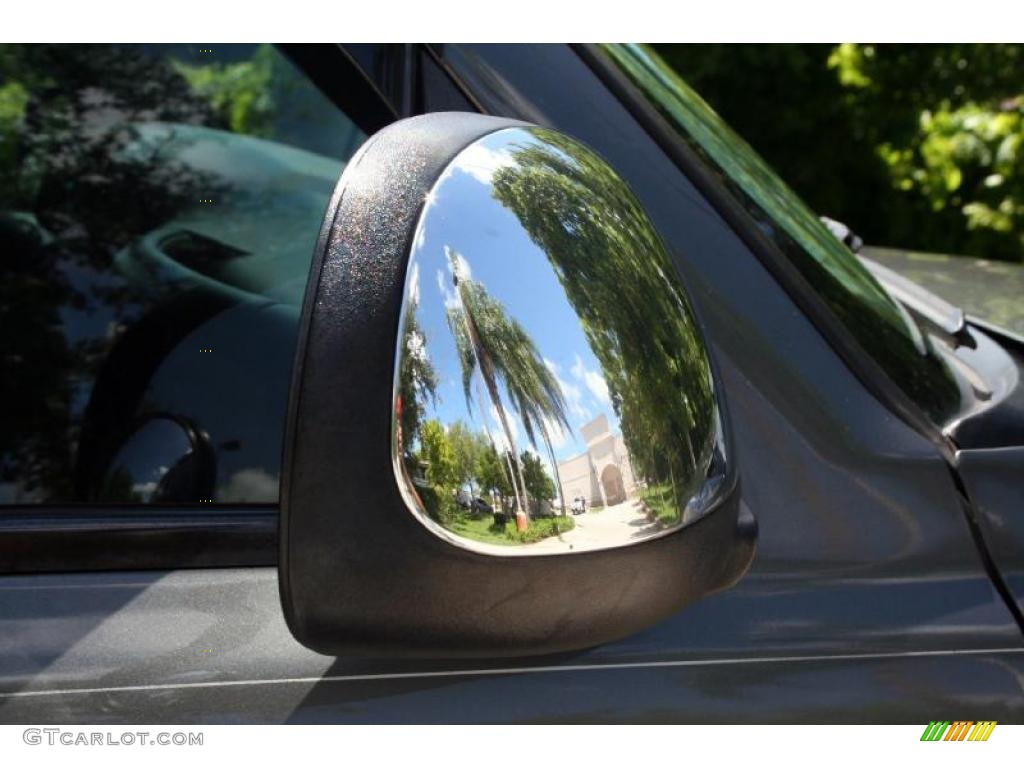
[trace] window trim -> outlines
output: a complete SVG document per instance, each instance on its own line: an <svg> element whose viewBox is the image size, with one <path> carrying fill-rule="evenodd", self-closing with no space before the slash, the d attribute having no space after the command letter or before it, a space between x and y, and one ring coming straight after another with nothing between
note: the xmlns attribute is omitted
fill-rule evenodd
<svg viewBox="0 0 1024 768"><path fill-rule="evenodd" d="M208 509L154 506L147 507L79 504L63 506L18 505L4 508L0 515L0 575L81 571L194 568L277 565L278 505L224 506Z"/></svg>
<svg viewBox="0 0 1024 768"><path fill-rule="evenodd" d="M334 44L283 44L275 46L285 57L301 70L315 87L350 119L354 122L363 133L369 137L388 124L398 119L398 114L391 103L343 46Z"/></svg>

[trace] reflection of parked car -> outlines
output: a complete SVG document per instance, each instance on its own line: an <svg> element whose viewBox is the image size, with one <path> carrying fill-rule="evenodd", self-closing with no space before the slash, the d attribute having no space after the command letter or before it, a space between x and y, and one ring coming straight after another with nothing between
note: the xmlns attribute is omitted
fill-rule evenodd
<svg viewBox="0 0 1024 768"><path fill-rule="evenodd" d="M493 509L491 504L481 497L472 497L465 489L460 489L457 494L456 501L460 508L468 511L474 515L480 516L491 513Z"/></svg>
<svg viewBox="0 0 1024 768"><path fill-rule="evenodd" d="M470 510L475 514L483 515L491 513L493 510L492 506L482 498L476 496L469 505Z"/></svg>
<svg viewBox="0 0 1024 768"><path fill-rule="evenodd" d="M532 500L532 516L539 518L549 518L554 517L560 514L559 506L553 501L546 499L541 499L537 500Z"/></svg>

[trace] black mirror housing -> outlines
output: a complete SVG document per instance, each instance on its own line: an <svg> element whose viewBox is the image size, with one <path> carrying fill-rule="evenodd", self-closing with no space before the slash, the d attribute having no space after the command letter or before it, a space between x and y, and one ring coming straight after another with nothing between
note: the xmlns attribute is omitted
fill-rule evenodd
<svg viewBox="0 0 1024 768"><path fill-rule="evenodd" d="M756 521L740 504L735 464L718 443L728 444L728 420L723 407L699 444L692 440L680 455L699 471L695 481L704 483L678 517L649 538L591 551L551 552L521 548L504 556L452 537L424 508L407 471L408 458L417 455L413 436L403 433L396 417L396 343L400 336L410 257L417 245L418 228L442 178L465 148L502 131L534 131L534 127L515 121L472 114L438 113L400 121L374 135L350 162L332 198L315 251L303 310L288 413L281 493L280 593L289 627L299 641L318 652L473 657L524 656L590 647L631 634L675 613L690 602L736 582L748 568L755 549ZM643 470L637 458L637 495L651 489L656 469ZM505 502L494 490L489 498L475 503L482 510ZM481 344L475 345L479 368L493 368ZM449 215L473 224L475 212L454 210ZM522 518L539 508L517 497ZM644 465L660 468L671 459L651 455ZM510 435L501 451L515 461ZM701 514L685 519L699 497ZM682 472L672 471L673 487L682 481ZM626 408L613 389L611 400Z"/></svg>

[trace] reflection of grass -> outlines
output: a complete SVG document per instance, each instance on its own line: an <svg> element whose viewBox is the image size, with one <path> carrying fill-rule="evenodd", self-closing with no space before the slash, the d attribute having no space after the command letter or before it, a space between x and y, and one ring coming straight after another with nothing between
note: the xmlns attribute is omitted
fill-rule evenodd
<svg viewBox="0 0 1024 768"><path fill-rule="evenodd" d="M488 516L478 519L460 516L447 526L453 532L459 535L472 540L490 544L505 545L512 545L517 543L505 537L504 529L495 526L492 517Z"/></svg>
<svg viewBox="0 0 1024 768"><path fill-rule="evenodd" d="M669 485L651 485L640 491L640 496L647 508L662 525L672 525L678 523L681 516L679 506Z"/></svg>
<svg viewBox="0 0 1024 768"><path fill-rule="evenodd" d="M552 518L536 518L531 521L526 531L519 533L515 528L514 522L507 526L505 535L509 538L512 543L531 543L571 530L575 527L575 522L569 517L556 517Z"/></svg>
<svg viewBox="0 0 1024 768"><path fill-rule="evenodd" d="M545 518L532 520L527 530L522 533L516 532L514 520L502 528L494 525L492 516L488 516L480 519L474 519L467 517L459 517L447 526L451 531L470 540L505 546L535 542L572 529L576 523L570 518Z"/></svg>

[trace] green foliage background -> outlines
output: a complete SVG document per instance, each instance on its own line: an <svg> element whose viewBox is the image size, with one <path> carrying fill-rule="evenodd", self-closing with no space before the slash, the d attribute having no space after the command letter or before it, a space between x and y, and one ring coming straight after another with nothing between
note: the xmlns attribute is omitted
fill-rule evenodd
<svg viewBox="0 0 1024 768"><path fill-rule="evenodd" d="M1024 262L1024 44L881 45L848 43L836 45L656 45L656 51L740 133L817 212L846 222L868 243Z"/></svg>

